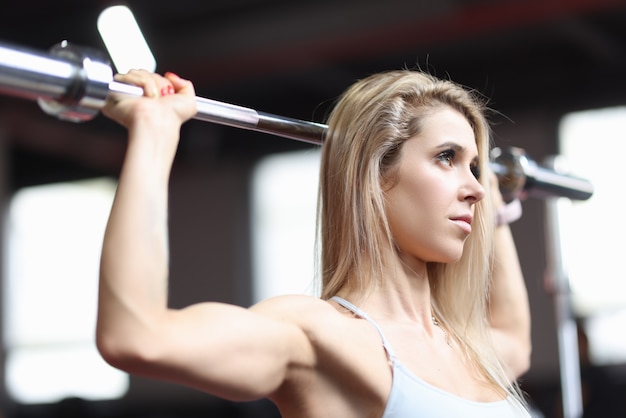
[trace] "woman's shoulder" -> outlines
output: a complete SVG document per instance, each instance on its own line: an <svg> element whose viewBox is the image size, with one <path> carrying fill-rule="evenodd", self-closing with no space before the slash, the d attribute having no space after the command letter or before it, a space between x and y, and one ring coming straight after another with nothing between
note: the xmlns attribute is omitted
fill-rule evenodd
<svg viewBox="0 0 626 418"><path fill-rule="evenodd" d="M382 412L391 382L391 376L382 344L374 327L343 309L335 302L309 296L295 295L288 295L266 300L255 307L275 315L282 315L282 319L295 323L305 334L315 357L313 372L314 378L301 381L303 374L301 368L290 381L302 383L303 392L296 391L302 399L289 390L289 399L296 399L301 404L315 397L316 410L321 408L327 412L320 415L328 417L328 409L339 412L343 416L364 416L367 411L378 410ZM320 398L325 406L320 406Z"/></svg>
<svg viewBox="0 0 626 418"><path fill-rule="evenodd" d="M322 341L329 341L355 331L354 316L346 315L344 310L338 310L335 302L308 295L283 295L270 298L255 305L250 309L279 321L291 323L295 325L303 331L314 345L318 345Z"/></svg>
<svg viewBox="0 0 626 418"><path fill-rule="evenodd" d="M288 320L300 323L317 322L329 317L337 317L341 315L331 303L318 297L298 294L287 294L273 297L260 302L252 306L251 309L259 313L273 317L280 320Z"/></svg>
<svg viewBox="0 0 626 418"><path fill-rule="evenodd" d="M358 341L362 344L371 343L375 344L380 338L374 327L352 314L332 300L325 300L317 297L304 295L284 295L268 299L252 307L252 309L263 315L266 315L276 320L293 324L306 334L310 342L317 350L334 352L336 350L346 350L345 338L353 341Z"/></svg>

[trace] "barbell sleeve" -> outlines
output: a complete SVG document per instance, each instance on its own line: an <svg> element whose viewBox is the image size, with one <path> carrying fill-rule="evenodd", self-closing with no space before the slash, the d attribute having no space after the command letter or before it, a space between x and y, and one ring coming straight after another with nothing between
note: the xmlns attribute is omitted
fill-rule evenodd
<svg viewBox="0 0 626 418"><path fill-rule="evenodd" d="M551 197L564 197L573 200L587 200L593 195L594 189L592 183L585 179L556 171L539 165L522 149L517 147L507 147L501 148L497 147L491 150L491 167L498 178L499 187L504 199L508 201L521 196L543 199Z"/></svg>

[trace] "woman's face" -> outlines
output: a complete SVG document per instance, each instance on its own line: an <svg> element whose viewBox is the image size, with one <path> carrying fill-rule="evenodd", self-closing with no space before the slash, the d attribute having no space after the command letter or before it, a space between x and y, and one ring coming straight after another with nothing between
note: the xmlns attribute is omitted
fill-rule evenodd
<svg viewBox="0 0 626 418"><path fill-rule="evenodd" d="M394 239L402 257L416 258L425 262L453 262L461 257L465 240L470 234L475 205L484 195L484 190L476 176L478 169L478 153L473 130L467 120L455 110L445 107L434 111L424 119L421 133L410 139L403 144L397 169L396 183L386 194L386 212Z"/></svg>

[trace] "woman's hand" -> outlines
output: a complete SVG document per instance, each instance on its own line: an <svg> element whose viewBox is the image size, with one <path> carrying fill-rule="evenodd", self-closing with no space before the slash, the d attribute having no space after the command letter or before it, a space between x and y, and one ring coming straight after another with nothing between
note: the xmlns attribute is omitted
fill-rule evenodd
<svg viewBox="0 0 626 418"><path fill-rule="evenodd" d="M491 192L491 199L494 211L496 215L496 226L501 226L510 224L521 218L523 211L520 198L516 196L511 202L505 202L500 189L499 181L495 173L491 172L489 177Z"/></svg>
<svg viewBox="0 0 626 418"><path fill-rule="evenodd" d="M183 79L172 73L166 73L164 77L144 70L132 70L127 74L114 76L117 81L142 87L145 95L141 97L119 94L109 97L103 109L103 114L127 128L128 134L128 148L126 156L127 165L134 167L143 167L138 169L145 172L150 169L142 165L148 163L152 168L161 167L159 171L167 178L178 147L181 125L196 114L197 108L194 88L191 82ZM150 158L157 158L149 162Z"/></svg>
<svg viewBox="0 0 626 418"><path fill-rule="evenodd" d="M170 127L174 129L179 129L181 125L196 114L195 91L193 85L190 81L183 79L172 73L166 73L162 76L143 70L132 70L126 74L116 74L115 80L123 83L136 85L143 88L144 96L140 98L132 96L116 95L110 97L102 110L105 115L130 130L138 124L147 123L163 128Z"/></svg>

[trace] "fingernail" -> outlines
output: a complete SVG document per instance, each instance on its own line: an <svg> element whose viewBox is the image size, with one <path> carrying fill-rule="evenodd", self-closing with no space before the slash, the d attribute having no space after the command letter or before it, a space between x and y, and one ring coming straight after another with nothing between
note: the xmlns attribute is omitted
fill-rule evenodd
<svg viewBox="0 0 626 418"><path fill-rule="evenodd" d="M163 87L160 92L161 96L165 96L166 95L171 94L168 87Z"/></svg>
<svg viewBox="0 0 626 418"><path fill-rule="evenodd" d="M174 94L175 92L175 90L173 86L172 85L168 85L167 90L168 90L168 94Z"/></svg>

